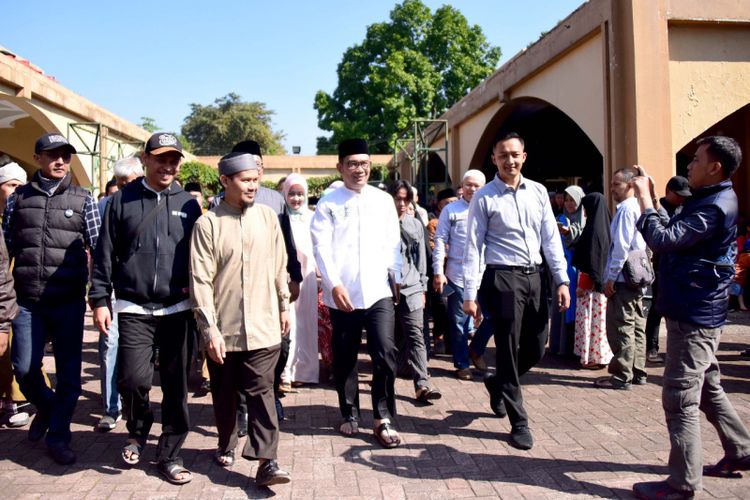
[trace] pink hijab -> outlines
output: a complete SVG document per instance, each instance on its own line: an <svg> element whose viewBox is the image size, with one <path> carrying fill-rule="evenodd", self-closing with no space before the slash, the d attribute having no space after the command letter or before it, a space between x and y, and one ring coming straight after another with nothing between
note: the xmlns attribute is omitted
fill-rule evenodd
<svg viewBox="0 0 750 500"><path fill-rule="evenodd" d="M290 214L300 214L307 208L308 200L308 186L305 177L297 173L291 173L286 178L282 188L282 193L286 204ZM294 210L289 205L287 200L289 192L294 185L303 187L304 191L304 200L301 209Z"/></svg>

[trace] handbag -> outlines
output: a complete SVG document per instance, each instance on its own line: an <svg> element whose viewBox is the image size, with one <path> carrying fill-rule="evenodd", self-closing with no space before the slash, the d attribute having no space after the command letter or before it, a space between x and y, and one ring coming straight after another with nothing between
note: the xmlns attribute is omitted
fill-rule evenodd
<svg viewBox="0 0 750 500"><path fill-rule="evenodd" d="M627 258L622 270L626 284L633 288L645 288L653 283L655 276L651 260L646 250L631 250L628 254Z"/></svg>

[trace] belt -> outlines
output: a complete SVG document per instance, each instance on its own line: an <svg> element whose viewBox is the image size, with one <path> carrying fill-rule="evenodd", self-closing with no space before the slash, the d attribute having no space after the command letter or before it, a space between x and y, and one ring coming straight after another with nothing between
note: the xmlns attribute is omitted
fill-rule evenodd
<svg viewBox="0 0 750 500"><path fill-rule="evenodd" d="M541 266L537 265L520 266L504 265L492 264L488 264L485 269L494 270L518 272L525 274L533 274L537 273L541 270Z"/></svg>

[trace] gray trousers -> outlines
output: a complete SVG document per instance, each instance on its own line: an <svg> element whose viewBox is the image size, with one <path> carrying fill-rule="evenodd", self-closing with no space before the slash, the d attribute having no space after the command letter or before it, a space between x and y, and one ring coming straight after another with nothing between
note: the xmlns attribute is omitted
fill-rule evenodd
<svg viewBox="0 0 750 500"><path fill-rule="evenodd" d="M413 376L415 391L422 387L429 387L429 376L427 368L427 353L425 345L423 327L424 327L423 316L424 309L420 308L410 311L406 299L402 296L400 301L396 308L396 316L406 341L406 348L408 352L409 363L413 370Z"/></svg>
<svg viewBox="0 0 750 500"><path fill-rule="evenodd" d="M715 353L719 346L721 328L707 329L691 323L667 319L667 351L662 394L662 399L671 445L668 482L672 487L682 490L693 491L701 489L702 467L702 451L699 410L704 412L708 421L716 428L726 457L730 460L750 456L750 435L720 385L720 372Z"/></svg>
<svg viewBox="0 0 750 500"><path fill-rule="evenodd" d="M608 370L614 380L624 383L631 383L634 378L644 378L648 375L645 370L646 352L645 319L642 304L642 292L618 281L615 285L615 294L608 298L606 318L607 338L611 349L614 355L609 365Z"/></svg>

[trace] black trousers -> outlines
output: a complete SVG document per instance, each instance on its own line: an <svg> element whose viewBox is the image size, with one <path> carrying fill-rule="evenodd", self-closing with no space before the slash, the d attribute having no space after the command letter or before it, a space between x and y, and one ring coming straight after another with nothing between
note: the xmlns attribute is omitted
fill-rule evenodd
<svg viewBox="0 0 750 500"><path fill-rule="evenodd" d="M214 411L219 439L219 449L223 452L236 449L238 439L236 431L237 393L241 392L247 405L248 419L248 436L241 456L249 459L275 459L277 455L279 428L274 399L273 383L274 379L274 368L279 356L279 346L250 351L228 352L223 364L219 364L208 358L207 363L211 379L211 389Z"/></svg>
<svg viewBox="0 0 750 500"><path fill-rule="evenodd" d="M523 425L528 423L528 417L523 405L520 377L538 363L544 355L548 334L548 306L543 282L544 276L538 272L527 274L514 270L498 270L486 269L480 287L482 302L489 310L492 321L496 346L496 357L497 375L491 379L490 388L494 394L500 393L505 403L511 425Z"/></svg>
<svg viewBox="0 0 750 500"><path fill-rule="evenodd" d="M656 305L659 287L658 279L657 277L651 285L652 297L645 328L646 336L646 348L647 352L651 350L659 351L659 333L662 316L657 310Z"/></svg>
<svg viewBox="0 0 750 500"><path fill-rule="evenodd" d="M380 300L367 309L358 309L351 312L344 312L330 307L332 331L333 364L335 383L338 394L340 410L343 417L360 419L360 411L358 377L358 353L361 342L363 326L367 335L367 346L372 362L373 371L372 390L372 403L374 418L379 419L396 417L394 387L396 363L396 352L394 340L394 331L395 321L393 300L389 297Z"/></svg>
<svg viewBox="0 0 750 500"><path fill-rule="evenodd" d="M118 389L123 399L123 408L130 437L140 440L146 440L154 420L153 412L150 406L149 396L154 372L154 349L158 347L160 381L163 394L162 405L162 431L157 448L157 462L179 462L179 454L189 429L189 418L187 400L187 377L190 360L188 341L194 319L190 310L165 316L156 316L122 313L118 315L119 339L119 356Z"/></svg>

